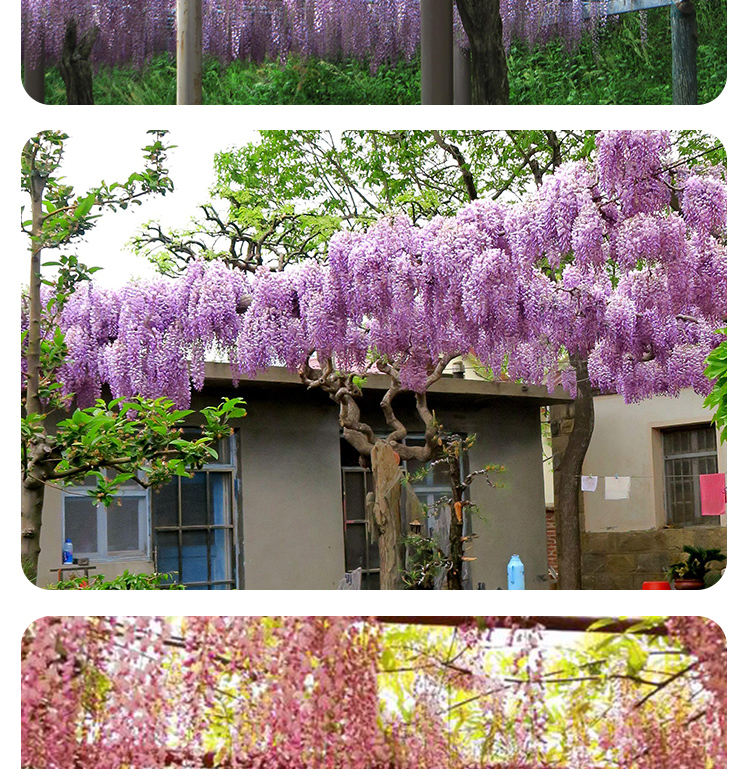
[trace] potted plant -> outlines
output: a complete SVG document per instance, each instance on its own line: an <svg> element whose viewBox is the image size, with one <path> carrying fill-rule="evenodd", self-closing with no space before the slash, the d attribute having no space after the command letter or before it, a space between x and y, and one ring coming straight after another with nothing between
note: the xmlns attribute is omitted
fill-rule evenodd
<svg viewBox="0 0 750 769"><path fill-rule="evenodd" d="M712 562L720 563L726 561L726 557L720 549L712 548L708 549L686 545L683 548L683 553L687 554L687 558L669 566L665 570L666 577L674 583L675 589L702 589L707 586L706 578L714 576L709 565Z"/></svg>

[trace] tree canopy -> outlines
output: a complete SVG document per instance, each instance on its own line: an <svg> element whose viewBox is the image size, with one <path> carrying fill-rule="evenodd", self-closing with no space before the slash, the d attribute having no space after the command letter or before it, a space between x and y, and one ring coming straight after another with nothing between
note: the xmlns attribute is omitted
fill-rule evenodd
<svg viewBox="0 0 750 769"><path fill-rule="evenodd" d="M726 765L726 642L719 627L700 617L648 618L624 633L590 633L577 643L551 642L542 626L528 627L522 618L483 617L451 628L385 623L365 617L74 617L47 617L32 624L22 641L22 766L26 769L94 768L231 767L338 769L484 767L612 769L723 769ZM664 633L640 633L656 625Z"/></svg>

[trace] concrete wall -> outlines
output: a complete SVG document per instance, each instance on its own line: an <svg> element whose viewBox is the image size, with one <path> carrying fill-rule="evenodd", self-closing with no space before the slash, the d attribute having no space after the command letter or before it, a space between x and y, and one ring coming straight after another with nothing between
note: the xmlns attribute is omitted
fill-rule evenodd
<svg viewBox="0 0 750 769"><path fill-rule="evenodd" d="M469 471L477 470L490 464L504 465L507 470L497 479L503 488L492 488L480 477L470 486L470 498L480 509L472 518L473 530L477 535L467 555L478 558L470 564L474 586L483 581L488 589L507 588L507 564L512 554L518 553L525 565L526 589L548 589L544 486L539 403L530 399L498 398L473 399L441 393L429 393L428 404L446 430L468 435L476 433L477 439L469 454ZM396 401L396 407L408 429L416 433L425 430L407 401L409 396L401 396L402 401ZM363 405L363 418L380 430L387 431L374 396L369 396Z"/></svg>
<svg viewBox="0 0 750 769"><path fill-rule="evenodd" d="M591 532L645 530L664 527L667 522L664 504L663 461L660 430L664 428L710 422L710 413L703 408L703 399L691 390L684 390L679 398L657 397L635 404L625 404L619 395L597 396L595 400L595 429L583 469L584 474L603 476L631 476L631 499L619 501L605 501L602 479L595 492L585 493L585 530ZM717 438L719 472L726 471L726 445L720 446ZM724 516L721 524L727 524Z"/></svg>
<svg viewBox="0 0 750 769"><path fill-rule="evenodd" d="M657 397L635 404L626 404L619 395L601 395L595 397L595 429L583 468L583 474L600 476L597 491L581 493L582 573L583 589L641 589L643 581L663 579L663 568L680 559L680 553L684 544L720 548L727 553L726 516L722 516L720 526L668 527L665 510L661 429L707 423L711 414L703 408L703 399L691 390L684 390L679 398ZM556 467L565 446L574 415L573 404L555 405L551 410L553 452ZM631 494L628 500L608 501L604 499L604 476L631 476ZM716 436L719 472L726 472L726 445L721 445Z"/></svg>
<svg viewBox="0 0 750 769"><path fill-rule="evenodd" d="M290 376L285 382L242 382L238 389L210 382L192 405L197 410L225 395L244 397L248 404L248 416L237 422L241 513L238 528L240 586L249 589L334 589L344 573L344 542L338 409L321 391L307 391ZM478 436L470 454L470 470L494 463L506 466L501 489L492 489L480 478L471 487L471 497L479 506L482 514L473 518L474 531L479 535L471 550L474 584L485 582L488 590L507 586L506 567L512 553L519 553L524 563L528 589L547 589L547 563L539 397L500 397L494 384L447 381L442 392L430 393L429 403L447 429ZM39 574L43 576L60 565L61 535L61 494L50 489L46 494ZM381 393L367 390L362 413L378 431L388 432L378 405ZM153 572L152 561L99 564L96 572L112 577L126 568L132 572ZM421 433L424 429L405 394L396 404L410 430ZM465 387L486 393L482 398L455 392Z"/></svg>
<svg viewBox="0 0 750 769"><path fill-rule="evenodd" d="M242 511L241 523L243 586L249 589L334 589L344 574L344 550L339 429L336 406L319 392L307 392L300 387L273 391L241 388L237 395L246 398L248 416L238 422Z"/></svg>

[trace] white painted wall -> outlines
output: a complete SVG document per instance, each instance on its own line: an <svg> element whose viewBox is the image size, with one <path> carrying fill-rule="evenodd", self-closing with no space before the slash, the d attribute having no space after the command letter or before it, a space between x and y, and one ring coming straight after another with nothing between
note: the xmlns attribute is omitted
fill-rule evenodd
<svg viewBox="0 0 750 769"><path fill-rule="evenodd" d="M710 422L711 414L703 406L703 399L691 390L683 390L679 398L657 397L635 404L625 404L620 395L596 396L595 401L595 429L583 468L584 475L611 476L631 476L631 492L629 500L610 501L604 500L604 479L600 476L597 491L584 493L585 530L592 532L645 530L663 527L666 522L664 508L663 462L659 429L669 427ZM726 472L726 445L720 445L717 434L719 472ZM726 516L722 516L722 525L726 524Z"/></svg>

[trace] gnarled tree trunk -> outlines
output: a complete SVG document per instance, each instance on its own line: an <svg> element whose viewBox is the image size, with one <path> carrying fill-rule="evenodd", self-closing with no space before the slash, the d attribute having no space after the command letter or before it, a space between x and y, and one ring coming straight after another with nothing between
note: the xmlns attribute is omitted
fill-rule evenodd
<svg viewBox="0 0 750 769"><path fill-rule="evenodd" d="M40 551L40 536L42 521L42 511L44 500L44 484L36 479L28 477L22 480L21 489L21 521L22 525L21 540L21 557L23 570L30 580L36 581L38 562Z"/></svg>
<svg viewBox="0 0 750 769"><path fill-rule="evenodd" d="M571 362L575 369L578 382L573 426L559 466L559 481L556 505L556 525L559 575L558 582L559 589L581 589L581 535L579 502L580 496L580 480L584 460L592 437L594 426L594 404L592 388L589 380L587 361L573 358Z"/></svg>
<svg viewBox="0 0 750 769"><path fill-rule="evenodd" d="M456 0L461 19L469 41L471 56L471 95L473 104L509 104L509 86L507 64L502 38L502 21L497 0Z"/></svg>
<svg viewBox="0 0 750 769"><path fill-rule="evenodd" d="M399 589L402 585L402 574L404 567L404 551L401 510L401 482L403 475L398 454L382 440L377 440L371 451L370 458L373 475L374 498L372 512L372 521L378 534L378 543L380 559L380 590Z"/></svg>
<svg viewBox="0 0 750 769"><path fill-rule="evenodd" d="M98 33L98 28L94 27L88 30L78 39L77 22L71 18L67 23L63 49L59 68L66 87L67 103L90 105L94 104L92 67L89 57Z"/></svg>

